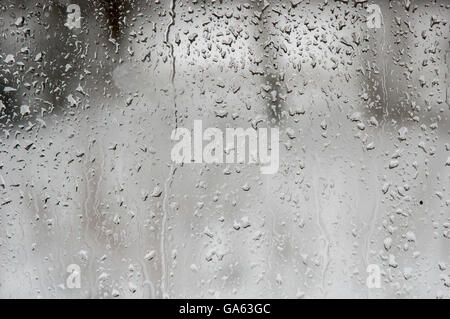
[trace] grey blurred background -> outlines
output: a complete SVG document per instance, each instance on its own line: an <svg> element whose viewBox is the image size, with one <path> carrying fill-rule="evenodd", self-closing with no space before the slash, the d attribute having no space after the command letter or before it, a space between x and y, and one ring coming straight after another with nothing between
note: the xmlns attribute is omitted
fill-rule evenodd
<svg viewBox="0 0 450 319"><path fill-rule="evenodd" d="M124 1L0 1L0 298L450 298L450 170L449 1L330 1ZM275 175L261 175L258 166L241 164L198 164L176 165L170 160L171 132L176 127L191 128L196 119L203 119L203 127L278 127L280 131L280 169ZM66 28L68 4L80 5L81 28ZM366 284L368 265L377 265L381 271L381 288L369 288ZM369 5L378 4L382 15L381 28L368 28ZM68 287L68 265L79 266L80 288Z"/></svg>

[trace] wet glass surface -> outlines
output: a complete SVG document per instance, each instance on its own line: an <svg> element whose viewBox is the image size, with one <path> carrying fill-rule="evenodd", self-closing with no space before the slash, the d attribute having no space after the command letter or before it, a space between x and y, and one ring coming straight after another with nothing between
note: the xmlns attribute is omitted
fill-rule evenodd
<svg viewBox="0 0 450 319"><path fill-rule="evenodd" d="M121 1L34 1L2 0L0 9L0 298L38 298L244 298L450 298L450 94L449 1L326 1L299 0L285 1ZM279 168L274 174L262 174L259 165L244 163L178 163L171 158L173 129L193 129L199 119L203 128L279 129Z"/></svg>

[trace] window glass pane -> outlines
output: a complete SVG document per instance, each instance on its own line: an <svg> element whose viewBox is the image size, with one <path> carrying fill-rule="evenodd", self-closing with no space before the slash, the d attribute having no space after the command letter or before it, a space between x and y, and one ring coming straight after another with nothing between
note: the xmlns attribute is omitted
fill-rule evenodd
<svg viewBox="0 0 450 319"><path fill-rule="evenodd" d="M289 298L349 297L360 298L449 298L450 279L450 175L449 2L444 0L342 1L159 1L129 0L99 1L63 0L43 1L3 0L0 7L0 298L184 298L244 297Z"/></svg>

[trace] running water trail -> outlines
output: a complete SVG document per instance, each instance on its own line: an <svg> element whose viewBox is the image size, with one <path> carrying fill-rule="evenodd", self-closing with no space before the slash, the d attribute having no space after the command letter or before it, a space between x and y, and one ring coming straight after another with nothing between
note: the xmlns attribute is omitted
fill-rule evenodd
<svg viewBox="0 0 450 319"><path fill-rule="evenodd" d="M386 47L386 25L383 16L382 17L382 21L383 30L382 37L381 54L383 58L383 74L382 81L383 97L384 109L385 111L382 118L383 118L382 125L382 131L385 132L385 128L388 116L389 116L389 100L386 79L387 67L387 63L388 57L385 53Z"/></svg>
<svg viewBox="0 0 450 319"><path fill-rule="evenodd" d="M170 168L170 173L164 184L163 201L162 209L163 213L161 227L160 239L161 261L161 288L162 298L169 298L168 289L167 269L166 260L166 249L165 234L168 211L168 191L173 181L176 170L175 163L172 161ZM173 99L175 123L175 130L178 126L177 109L176 99L175 76L176 72L175 65L174 47L169 41L169 37L171 28L175 23L175 0L170 1L170 9L169 13L171 20L166 29L164 42L169 49L169 57L171 65L170 80L172 85L173 93L172 92Z"/></svg>
<svg viewBox="0 0 450 319"><path fill-rule="evenodd" d="M366 235L364 246L365 247L364 262L366 270L369 265L371 264L370 260L371 256L370 255L371 241L374 235L375 231L375 224L378 219L380 202L381 198L381 192L378 188L378 175L377 175L380 170L376 157L374 157L372 161L372 167L374 168L373 177L373 190L375 193L375 201L369 221L367 236ZM376 133L376 141L377 145L382 145L381 140L380 133ZM366 297L371 299L371 289L367 286L367 293Z"/></svg>
<svg viewBox="0 0 450 319"><path fill-rule="evenodd" d="M174 48L173 44L169 42L169 37L171 28L175 23L175 0L172 0L170 4L169 14L171 18L166 30L164 42L169 49L169 53L170 67L171 68L170 73L170 80L172 85L173 93L174 112L175 120L175 128L179 127L178 126L178 120L177 113L178 113L176 101L176 90L174 80L175 80L176 70L175 63Z"/></svg>
<svg viewBox="0 0 450 319"><path fill-rule="evenodd" d="M317 226L321 234L320 239L323 239L324 245L322 252L323 264L321 286L321 291L324 298L325 298L327 293L325 288L326 282L327 271L331 261L330 258L330 252L331 242L330 235L322 215L323 211L322 206L320 203L319 177L318 173L320 170L320 162L316 154L314 152L313 157L314 161L313 170L313 177L314 197L316 212L317 221L316 219Z"/></svg>

